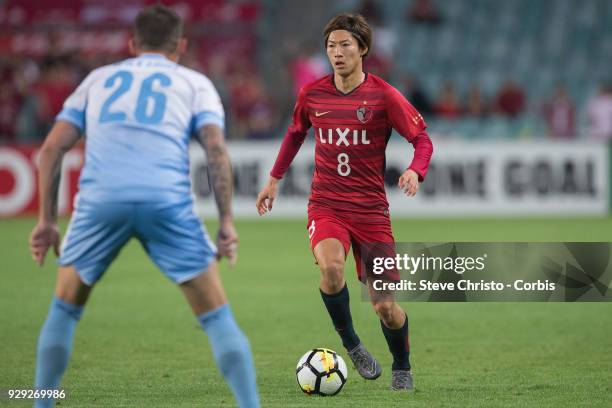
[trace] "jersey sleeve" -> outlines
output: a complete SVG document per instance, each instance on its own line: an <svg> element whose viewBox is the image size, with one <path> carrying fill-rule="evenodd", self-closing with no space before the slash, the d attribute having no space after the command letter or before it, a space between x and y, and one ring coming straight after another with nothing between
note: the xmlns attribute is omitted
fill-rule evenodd
<svg viewBox="0 0 612 408"><path fill-rule="evenodd" d="M278 179L281 179L289 167L299 150L304 141L311 124L308 115L306 99L306 93L303 88L299 94L295 105L291 124L286 132L274 165L270 173L271 176Z"/></svg>
<svg viewBox="0 0 612 408"><path fill-rule="evenodd" d="M203 126L212 124L217 125L223 129L225 128L225 114L221 99L216 89L212 83L208 78L203 77L195 86L194 105L192 109L193 115L193 130L195 131L199 130Z"/></svg>
<svg viewBox="0 0 612 408"><path fill-rule="evenodd" d="M425 179L431 157L433 153L433 145L426 131L427 126L423 118L420 114L396 89L389 86L387 93L387 109L390 126L411 143L415 150L413 159L408 169L414 170L418 175L421 182Z"/></svg>
<svg viewBox="0 0 612 408"><path fill-rule="evenodd" d="M75 126L83 133L85 129L85 119L89 90L94 80L95 75L95 71L87 76L70 96L66 100L61 111L56 117L56 121L65 121Z"/></svg>

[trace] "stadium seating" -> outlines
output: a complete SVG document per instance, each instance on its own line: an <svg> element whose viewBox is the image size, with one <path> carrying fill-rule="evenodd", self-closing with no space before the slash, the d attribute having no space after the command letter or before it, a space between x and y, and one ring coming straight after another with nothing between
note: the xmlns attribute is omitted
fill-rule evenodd
<svg viewBox="0 0 612 408"><path fill-rule="evenodd" d="M416 74L429 95L437 95L442 84L450 79L460 95L464 95L471 83L478 83L486 97L492 98L504 80L512 78L525 90L529 104L525 115L513 121L490 119L479 124L478 132L481 137L544 135L546 128L539 114L541 103L552 94L556 83L561 81L565 83L579 114L579 129L585 125L584 108L588 99L602 82L610 80L612 59L612 4L605 0L543 0L539 1L521 0L494 2L483 0L435 1L443 20L437 25L410 23L406 13L415 1L391 0L378 2L389 27L398 33L399 38L395 61L394 73L397 78L407 72ZM430 127L442 134L451 129L456 133L471 137L475 128L473 119L467 119L449 125L446 121L433 120ZM358 8L359 0L352 4Z"/></svg>
<svg viewBox="0 0 612 408"><path fill-rule="evenodd" d="M453 84L462 105L470 86L478 86L485 101L491 103L504 82L512 78L525 92L527 104L524 113L513 120L494 115L481 119L463 117L452 121L425 114L432 132L450 137L481 138L545 137L548 132L542 113L543 103L550 99L558 83L563 82L577 111L577 134L583 135L588 124L585 112L587 103L601 84L612 80L612 2L605 0L522 0L502 1L480 0L433 1L442 19L438 24L421 24L411 21L408 14L416 0L376 0L384 26L396 37L392 58L391 71L384 77L401 90L406 75L414 75L430 100L435 100L445 82ZM235 112L236 93L230 96L238 68L252 74L256 83L260 74L265 84L265 98L271 100L272 134L282 135L295 97L288 72L292 57L309 46L321 47L320 38L323 23L334 14L348 10L359 10L363 0L261 1L187 0L176 4L188 17L189 34L192 40L192 54L188 60L213 78L228 109L229 138L245 138L237 130L248 127ZM76 51L72 69L79 72L84 70L81 66L97 65L126 56L129 33L127 26L140 2L127 1L121 7L105 9L96 1L29 1L8 0L0 5L0 55L0 72L8 83L16 83L8 72L33 61L41 68L51 40L59 44L61 52ZM32 131L24 137L13 136L24 132L3 130L0 141L25 142L44 132ZM18 104L26 107L27 97ZM28 109L20 109L27 118ZM4 113L5 117L20 116Z"/></svg>

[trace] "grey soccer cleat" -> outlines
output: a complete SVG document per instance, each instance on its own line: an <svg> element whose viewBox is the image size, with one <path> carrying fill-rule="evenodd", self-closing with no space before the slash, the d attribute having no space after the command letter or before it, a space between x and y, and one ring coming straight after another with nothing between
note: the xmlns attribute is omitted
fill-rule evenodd
<svg viewBox="0 0 612 408"><path fill-rule="evenodd" d="M359 374L364 378L370 380L375 380L381 375L382 371L380 364L368 351L362 343L361 343L352 350L348 351L348 354Z"/></svg>
<svg viewBox="0 0 612 408"><path fill-rule="evenodd" d="M411 371L405 370L392 370L392 378L391 389L394 391L409 391L413 390L413 380Z"/></svg>

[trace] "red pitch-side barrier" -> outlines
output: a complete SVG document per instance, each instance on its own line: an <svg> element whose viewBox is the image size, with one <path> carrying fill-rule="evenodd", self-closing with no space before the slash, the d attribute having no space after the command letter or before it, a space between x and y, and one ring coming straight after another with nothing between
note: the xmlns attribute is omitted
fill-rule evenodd
<svg viewBox="0 0 612 408"><path fill-rule="evenodd" d="M0 146L0 217L9 217L19 215L36 214L38 210L38 198L37 185L38 181L37 168L37 157L40 146ZM59 188L58 197L58 210L61 215L69 214L72 209L73 198L77 191L78 178L84 162L84 151L82 146L76 146L65 154L62 167L62 181Z"/></svg>

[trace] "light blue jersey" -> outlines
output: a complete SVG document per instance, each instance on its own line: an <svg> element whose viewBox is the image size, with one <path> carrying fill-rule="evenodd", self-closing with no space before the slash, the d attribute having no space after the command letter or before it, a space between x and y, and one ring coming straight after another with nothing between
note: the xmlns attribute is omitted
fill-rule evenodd
<svg viewBox="0 0 612 408"><path fill-rule="evenodd" d="M140 56L94 70L67 100L57 119L73 124L86 134L86 157L80 180L78 197L70 224L62 245L60 265L75 267L85 284L93 285L103 274L125 244L134 236L156 264L173 282L182 283L205 271L216 254L216 249L193 210L189 173L188 147L191 134L205 125L213 124L224 128L224 111L218 94L208 77L181 66L158 54L145 54Z"/></svg>
<svg viewBox="0 0 612 408"><path fill-rule="evenodd" d="M117 202L180 201L190 194L188 147L190 136L201 127L208 124L224 125L224 112L218 93L209 79L203 75L171 61L159 54L143 54L137 57L93 70L65 103L57 119L72 123L86 134L86 157L79 184L80 194L90 200L101 202Z"/></svg>

